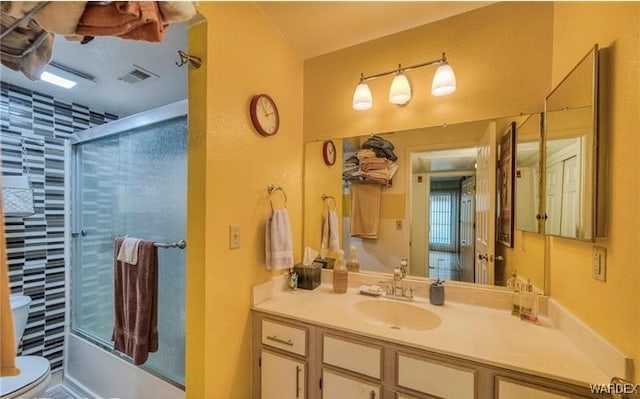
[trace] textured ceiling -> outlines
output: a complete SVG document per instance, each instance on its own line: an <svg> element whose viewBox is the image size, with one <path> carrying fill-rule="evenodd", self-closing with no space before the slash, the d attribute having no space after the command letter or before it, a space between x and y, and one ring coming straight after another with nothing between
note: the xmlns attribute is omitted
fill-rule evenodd
<svg viewBox="0 0 640 399"><path fill-rule="evenodd" d="M361 2L338 2L326 1L312 2L257 2L259 6L304 59L310 58L409 29L488 5L493 2L472 2L456 1L452 2L424 1L403 2L399 1Z"/></svg>

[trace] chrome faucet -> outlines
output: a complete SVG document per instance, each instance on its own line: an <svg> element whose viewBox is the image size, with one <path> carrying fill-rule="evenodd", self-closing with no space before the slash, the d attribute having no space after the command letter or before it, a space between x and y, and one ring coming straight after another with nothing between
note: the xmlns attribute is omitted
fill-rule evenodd
<svg viewBox="0 0 640 399"><path fill-rule="evenodd" d="M387 287L386 294L387 298L400 300L411 301L413 300L413 287L406 285L402 283L408 271L408 259L402 259L399 267L394 268L393 280L391 282Z"/></svg>

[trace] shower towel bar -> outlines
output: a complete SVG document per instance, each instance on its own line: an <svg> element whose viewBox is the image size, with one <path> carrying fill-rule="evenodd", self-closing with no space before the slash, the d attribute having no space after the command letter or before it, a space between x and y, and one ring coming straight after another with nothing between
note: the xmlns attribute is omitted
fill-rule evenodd
<svg viewBox="0 0 640 399"><path fill-rule="evenodd" d="M154 243L154 246L158 248L175 248L184 249L186 246L186 241L184 240L179 240L179 241L171 243Z"/></svg>
<svg viewBox="0 0 640 399"><path fill-rule="evenodd" d="M171 243L166 243L156 242L155 241L154 246L158 248L174 248L185 249L187 244L185 240L179 240L179 241ZM76 237L81 234L83 237L88 233L84 230L82 230L81 233L72 233L72 237ZM130 236L128 235L125 235L121 237L127 238ZM113 236L112 239L114 239L118 236Z"/></svg>

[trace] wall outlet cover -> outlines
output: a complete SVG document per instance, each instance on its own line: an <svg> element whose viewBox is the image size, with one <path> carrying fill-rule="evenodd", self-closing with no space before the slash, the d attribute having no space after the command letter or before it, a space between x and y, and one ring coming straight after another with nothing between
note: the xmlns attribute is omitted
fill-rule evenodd
<svg viewBox="0 0 640 399"><path fill-rule="evenodd" d="M606 248L603 247L593 246L592 255L592 276L596 279L602 281L606 281Z"/></svg>

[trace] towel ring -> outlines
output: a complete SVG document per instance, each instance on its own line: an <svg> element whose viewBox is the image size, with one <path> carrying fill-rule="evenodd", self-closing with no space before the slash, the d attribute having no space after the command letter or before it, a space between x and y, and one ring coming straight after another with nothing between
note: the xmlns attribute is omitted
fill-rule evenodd
<svg viewBox="0 0 640 399"><path fill-rule="evenodd" d="M333 203L333 210L336 210L337 208L337 204L335 198L332 196L328 196L330 195L323 194L322 196L322 200L326 202L328 208L331 209L331 200Z"/></svg>
<svg viewBox="0 0 640 399"><path fill-rule="evenodd" d="M284 208L288 207L287 206L287 198L286 193L283 188L279 186L275 186L272 184L270 184L267 189L267 190L269 194L269 199L272 211L274 210L273 201L273 196L276 191L280 191L282 194L284 198Z"/></svg>

